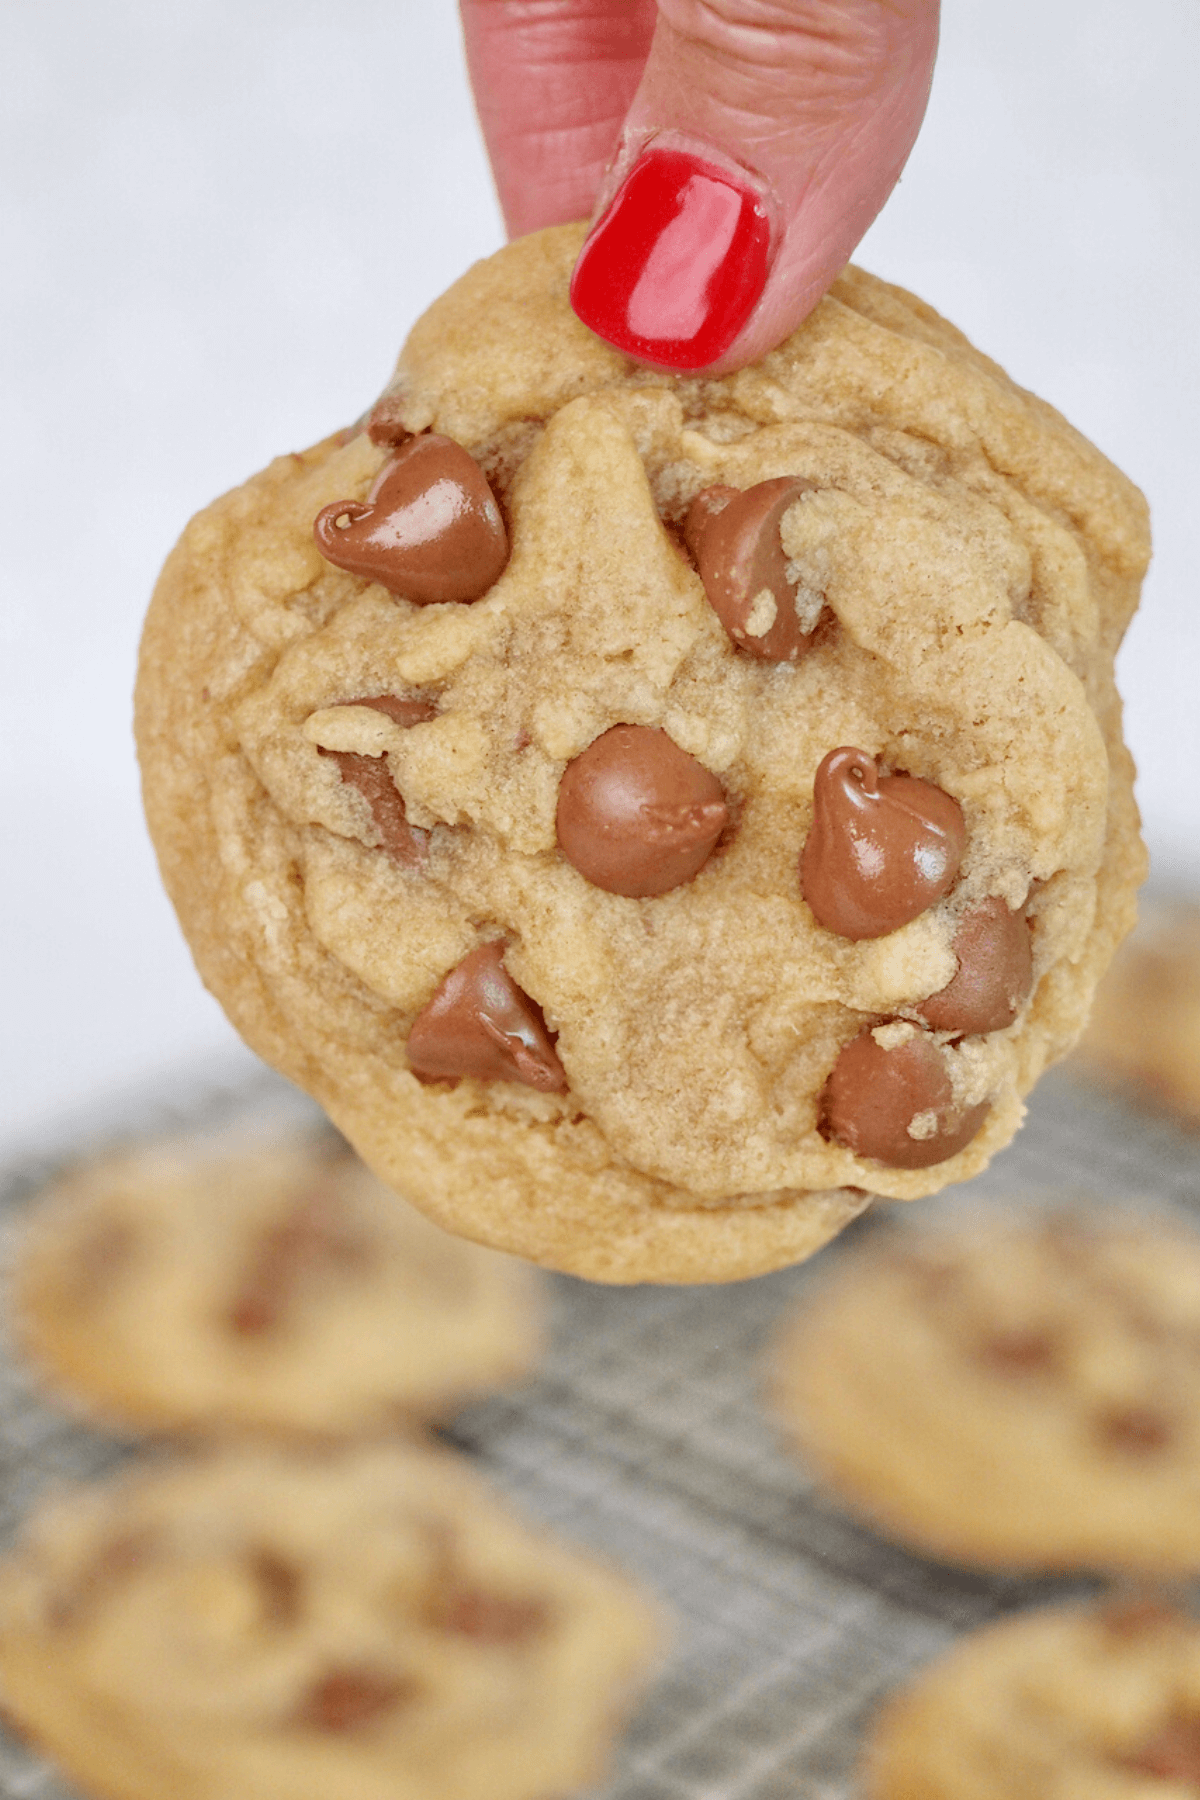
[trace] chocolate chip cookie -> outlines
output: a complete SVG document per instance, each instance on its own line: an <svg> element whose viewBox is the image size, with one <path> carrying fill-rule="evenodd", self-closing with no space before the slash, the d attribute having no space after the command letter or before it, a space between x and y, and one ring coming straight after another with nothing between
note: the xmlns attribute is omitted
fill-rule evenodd
<svg viewBox="0 0 1200 1800"><path fill-rule="evenodd" d="M600 1778L616 1726L654 1656L661 1631L653 1609L625 1579L516 1521L465 1466L428 1452L391 1446L309 1456L255 1449L152 1465L58 1500L32 1518L21 1546L0 1568L0 1699L6 1718L37 1741L87 1792L113 1800L380 1800L543 1800Z"/></svg>
<svg viewBox="0 0 1200 1800"><path fill-rule="evenodd" d="M1200 1570L1200 1235L1163 1216L1072 1211L1039 1216L969 1216L955 1229L894 1230L848 1255L825 1284L809 1290L775 1348L771 1388L785 1430L829 1487L888 1534L925 1553L966 1564L1044 1571L1097 1567L1165 1574Z"/></svg>
<svg viewBox="0 0 1200 1800"><path fill-rule="evenodd" d="M599 1280L709 1280L744 1276L806 1256L863 1207L867 1193L913 1199L976 1173L1016 1130L1028 1088L1077 1038L1144 871L1111 666L1149 554L1142 497L1095 449L913 297L850 269L796 334L758 365L714 381L645 370L592 335L571 312L566 292L583 227L559 227L518 242L471 270L413 329L385 398L358 427L276 463L196 518L166 566L146 621L136 710L146 807L164 876L205 979L253 1047L313 1093L371 1165L447 1227Z"/></svg>
<svg viewBox="0 0 1200 1800"><path fill-rule="evenodd" d="M15 1333L45 1377L76 1404L119 1424L159 1430L297 1432L334 1436L391 1430L404 1420L436 1418L464 1399L525 1374L540 1347L542 1311L537 1277L525 1265L443 1232L376 1179L344 1148L303 1141L215 1152L180 1143L150 1146L70 1171L34 1208L12 1271Z"/></svg>
<svg viewBox="0 0 1200 1800"><path fill-rule="evenodd" d="M1192 899L1157 897L1140 901L1138 924L1099 987L1089 1025L1077 1051L1077 1063L1085 1072L1129 1089L1135 1098L1173 1113L1188 1124L1200 1127L1200 905Z"/></svg>
<svg viewBox="0 0 1200 1800"><path fill-rule="evenodd" d="M865 1800L1063 1800L1176 1800L1200 1791L1200 1625L1193 1618L1151 1603L1113 1604L1091 1608L1052 1608L1012 1618L968 1638L892 1700L877 1725L864 1760Z"/></svg>

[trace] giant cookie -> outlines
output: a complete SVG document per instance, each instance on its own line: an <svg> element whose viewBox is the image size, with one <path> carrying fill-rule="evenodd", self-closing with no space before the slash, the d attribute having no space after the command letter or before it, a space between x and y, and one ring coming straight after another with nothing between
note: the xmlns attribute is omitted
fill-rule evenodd
<svg viewBox="0 0 1200 1800"><path fill-rule="evenodd" d="M521 240L469 271L413 328L390 389L367 423L275 463L195 518L165 568L146 622L136 706L146 806L164 877L203 977L252 1047L314 1094L368 1162L445 1227L602 1281L731 1279L804 1258L876 1195L912 1199L973 1175L1012 1137L1037 1076L1079 1036L1097 982L1130 921L1143 861L1111 667L1149 555L1140 494L1048 406L1021 390L923 303L850 268L799 331L758 365L714 381L649 371L608 348L570 313L566 287L583 228L561 227Z"/></svg>

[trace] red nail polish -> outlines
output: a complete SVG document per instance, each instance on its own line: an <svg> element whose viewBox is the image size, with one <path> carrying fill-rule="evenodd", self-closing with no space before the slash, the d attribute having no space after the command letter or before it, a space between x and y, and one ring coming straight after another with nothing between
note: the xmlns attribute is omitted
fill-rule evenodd
<svg viewBox="0 0 1200 1800"><path fill-rule="evenodd" d="M645 361L678 369L704 368L729 349L748 318L766 281L770 234L766 209L759 193L725 169L680 150L649 148L642 154L585 243L572 277L570 301L579 319L619 350Z"/></svg>

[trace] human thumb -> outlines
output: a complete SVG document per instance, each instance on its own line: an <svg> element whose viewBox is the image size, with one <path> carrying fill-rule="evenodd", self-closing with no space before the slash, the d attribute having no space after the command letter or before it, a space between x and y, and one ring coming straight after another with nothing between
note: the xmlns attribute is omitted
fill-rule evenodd
<svg viewBox="0 0 1200 1800"><path fill-rule="evenodd" d="M937 0L660 0L651 51L572 281L571 301L580 319L617 348L657 367L720 373L745 365L775 347L804 319L839 272L895 185L916 137L927 103L937 42Z"/></svg>

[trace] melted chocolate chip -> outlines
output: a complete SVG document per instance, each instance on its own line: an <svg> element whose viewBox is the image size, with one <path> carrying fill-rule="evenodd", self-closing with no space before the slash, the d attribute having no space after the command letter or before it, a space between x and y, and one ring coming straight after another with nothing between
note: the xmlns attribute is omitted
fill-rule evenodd
<svg viewBox="0 0 1200 1800"><path fill-rule="evenodd" d="M299 1724L325 1733L338 1734L354 1732L374 1724L413 1699L418 1691L416 1683L409 1677L387 1674L367 1668L332 1669L314 1681L297 1709L296 1717Z"/></svg>
<svg viewBox="0 0 1200 1800"><path fill-rule="evenodd" d="M1105 1447L1132 1457L1154 1456L1168 1448L1174 1440L1176 1433L1172 1421L1156 1410L1147 1406L1131 1405L1113 1407L1098 1415L1094 1423L1097 1435Z"/></svg>
<svg viewBox="0 0 1200 1800"><path fill-rule="evenodd" d="M425 1081L471 1077L485 1081L513 1081L552 1093L566 1090L566 1077L538 1005L516 985L503 965L503 944L491 941L470 953L445 977L412 1027L406 1048L412 1072Z"/></svg>
<svg viewBox="0 0 1200 1800"><path fill-rule="evenodd" d="M818 768L814 784L812 825L800 858L801 893L820 924L846 938L858 940L887 935L921 914L949 891L956 879L965 843L965 825L959 803L935 785L904 773L882 774L874 757L849 746L829 752Z"/></svg>
<svg viewBox="0 0 1200 1800"><path fill-rule="evenodd" d="M440 1629L486 1644L511 1645L526 1642L543 1633L549 1621L548 1607L539 1597L517 1598L495 1594L481 1589L458 1589L446 1596L436 1610L436 1622Z"/></svg>
<svg viewBox="0 0 1200 1800"><path fill-rule="evenodd" d="M560 783L556 822L558 842L566 858L593 886L628 897L659 896L693 878L707 861L730 817L719 780L660 729L619 724L600 736L567 766Z"/></svg>
<svg viewBox="0 0 1200 1800"><path fill-rule="evenodd" d="M370 756L352 752L319 749L319 754L328 756L337 764L342 780L357 788L366 800L385 851L404 866L417 867L424 861L429 834L408 824L405 803L394 783L385 756ZM405 728L424 723L437 716L437 708L427 701L385 694L337 703L341 705L366 706L381 712Z"/></svg>
<svg viewBox="0 0 1200 1800"><path fill-rule="evenodd" d="M685 541L693 547L706 596L736 647L752 657L773 661L796 661L810 648L817 620L803 621L797 611L797 586L788 576L788 561L781 542L781 522L788 508L814 484L801 478L785 477L762 482L744 491L709 490L696 498L685 522Z"/></svg>
<svg viewBox="0 0 1200 1800"><path fill-rule="evenodd" d="M1004 1029L1012 1023L1031 990L1033 978L1032 941L1026 917L1010 909L1002 899L992 897L963 914L952 943L958 966L953 979L941 990L912 1008L934 1030L966 1034L980 1034Z"/></svg>
<svg viewBox="0 0 1200 1800"><path fill-rule="evenodd" d="M951 1086L941 1051L930 1037L918 1033L891 1049L880 1046L869 1029L843 1047L820 1098L823 1133L858 1155L892 1167L921 1168L942 1162L960 1151L977 1133L989 1108L985 1102L961 1112L953 1107Z"/></svg>
<svg viewBox="0 0 1200 1800"><path fill-rule="evenodd" d="M419 604L476 600L486 593L503 570L508 554L507 535L495 498L480 467L462 446L442 436L425 435L412 439L383 467L365 502L343 501L325 507L314 522L314 537L323 555L337 566L381 584L394 593Z"/></svg>
<svg viewBox="0 0 1200 1800"><path fill-rule="evenodd" d="M1200 1791L1200 1717L1178 1714L1168 1719L1133 1751L1116 1759L1118 1766Z"/></svg>

